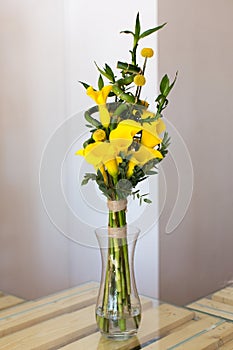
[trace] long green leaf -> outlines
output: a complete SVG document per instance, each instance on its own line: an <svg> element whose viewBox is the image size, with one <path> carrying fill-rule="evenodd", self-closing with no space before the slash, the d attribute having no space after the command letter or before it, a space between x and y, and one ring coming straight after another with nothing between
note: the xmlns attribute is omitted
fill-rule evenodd
<svg viewBox="0 0 233 350"><path fill-rule="evenodd" d="M161 81L160 86L160 91L163 96L167 96L167 92L169 89L169 79L167 75L168 74L165 74Z"/></svg>
<svg viewBox="0 0 233 350"><path fill-rule="evenodd" d="M123 33L128 34L132 34L133 35L135 34L131 31L127 30L123 31L121 31L120 34Z"/></svg>
<svg viewBox="0 0 233 350"><path fill-rule="evenodd" d="M167 23L165 23L161 25L154 28L149 29L145 31L140 35L140 39L141 39L159 30L163 28Z"/></svg>
<svg viewBox="0 0 233 350"><path fill-rule="evenodd" d="M90 85L84 82L80 81L78 82L81 83L84 87L86 90Z"/></svg>
<svg viewBox="0 0 233 350"><path fill-rule="evenodd" d="M110 79L112 79L111 75L107 74L104 70L100 69L100 67L96 64L98 63L94 62L99 72L104 76L111 81L113 81Z"/></svg>
<svg viewBox="0 0 233 350"><path fill-rule="evenodd" d="M115 77L113 72L111 68L108 64L105 64L105 69L106 75L107 73L110 77L111 75L111 82L114 83L115 81Z"/></svg>
<svg viewBox="0 0 233 350"><path fill-rule="evenodd" d="M100 91L103 87L104 85L104 83L101 73L98 80L98 87Z"/></svg>
<svg viewBox="0 0 233 350"><path fill-rule="evenodd" d="M140 31L141 29L139 15L139 11L137 14L135 28L135 37L137 40L140 36Z"/></svg>

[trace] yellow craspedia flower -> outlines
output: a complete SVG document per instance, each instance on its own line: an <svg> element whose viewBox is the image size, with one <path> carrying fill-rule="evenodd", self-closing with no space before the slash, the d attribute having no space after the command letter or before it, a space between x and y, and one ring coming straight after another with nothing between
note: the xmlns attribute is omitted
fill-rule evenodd
<svg viewBox="0 0 233 350"><path fill-rule="evenodd" d="M134 77L134 81L135 85L140 86L141 86L145 85L146 81L146 80L144 76L145 75L138 74Z"/></svg>
<svg viewBox="0 0 233 350"><path fill-rule="evenodd" d="M142 57L151 58L154 54L154 52L152 48L143 48L141 51L141 53Z"/></svg>
<svg viewBox="0 0 233 350"><path fill-rule="evenodd" d="M106 135L105 131L101 129L97 129L93 134L92 136L93 140L97 142L100 141L105 141L106 139Z"/></svg>

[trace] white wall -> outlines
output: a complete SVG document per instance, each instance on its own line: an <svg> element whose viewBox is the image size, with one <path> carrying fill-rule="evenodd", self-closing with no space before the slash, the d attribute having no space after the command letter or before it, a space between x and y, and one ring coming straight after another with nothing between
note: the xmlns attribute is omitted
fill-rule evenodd
<svg viewBox="0 0 233 350"><path fill-rule="evenodd" d="M71 115L94 104L85 94L83 87L78 84L78 80L84 81L97 87L98 73L94 64L95 60L101 68L106 62L115 70L117 60L128 60L130 56L129 51L132 44L132 37L120 34L120 30L133 29L137 12L140 11L142 29L147 29L157 24L157 10L156 1L150 0L143 3L139 0L126 2L121 0L112 6L107 1L95 2L86 10L86 1L69 0L65 2L66 53L66 91L68 111ZM152 225L143 239L139 241L136 257L136 266L138 287L141 292L155 296L158 292L158 230L156 222L157 216L157 191L153 190L155 195L152 216ZM70 261L71 283L76 284L89 279L99 279L100 267L100 258L98 250L70 243ZM96 225L107 225L107 213L105 201L95 193L91 193L85 188L84 193L92 199L86 200L91 204L96 199L97 205L95 209L90 209L86 202L76 203L77 213L80 205L84 206L86 214L83 218L87 223L86 234L91 230L91 236ZM156 94L157 72L157 60L155 59L148 63L148 82L145 94L149 101L153 101ZM147 228L148 215L144 208L141 216L142 209L131 202L129 206L129 222L136 222L142 229ZM156 49L157 42L156 35L144 40L144 46L151 45ZM71 190L70 202L75 206L77 193ZM78 230L79 224L75 222L68 228L72 231ZM156 179L151 183L157 188ZM78 266L86 266L80 270ZM96 217L96 212L100 210L100 212Z"/></svg>
<svg viewBox="0 0 233 350"><path fill-rule="evenodd" d="M41 156L47 143L57 126L71 115L83 110L91 104L77 80L83 80L95 84L98 76L93 61L95 60L101 65L107 62L114 65L117 59L127 59L132 38L119 35L119 30L132 28L138 9L141 14L143 27L147 28L156 25L156 1L148 0L142 4L139 0L127 2L119 0L114 8L106 1L93 2L88 6L86 1L34 0L9 0L0 4L1 48L2 55L0 68L1 72L1 126L0 130L1 156L1 165L0 182L1 190L0 279L0 289L31 298L89 280L99 278L100 264L98 250L81 246L65 238L51 222L44 209L40 196L39 177ZM158 266L158 230L156 224L139 243L136 259L136 266L139 288L141 292L153 295L157 294ZM157 64L155 59L148 72L152 77L145 96L153 100L156 83ZM145 40L145 45L156 46L156 35L150 40ZM155 204L153 216L157 216L157 208ZM59 208L54 198L54 210ZM59 213L66 221L66 213ZM84 220L89 221L88 210ZM67 231L72 226L67 221ZM133 212L129 220L134 221ZM148 219L143 215L145 223ZM135 212L140 214L140 208ZM68 141L63 138L64 144ZM101 219L105 220L105 214Z"/></svg>
<svg viewBox="0 0 233 350"><path fill-rule="evenodd" d="M163 0L159 2L159 22L168 21L167 28L161 34L159 38L159 76L167 72L172 76L178 69L179 75L175 89L170 98L171 102L168 111L169 120L174 124L181 134L185 141L191 156L194 172L194 187L191 205L182 222L172 234L166 236L165 228L177 195L177 171L171 158L166 160L163 165L167 182L167 193L166 204L160 220L160 295L162 299L183 304L189 301L207 294L221 287L233 277L233 219L232 215L233 201L233 180L232 134L233 122L232 106L233 56L233 24L232 20L233 6L232 1L226 0L221 1L213 0L180 0L176 1Z"/></svg>
<svg viewBox="0 0 233 350"><path fill-rule="evenodd" d="M30 298L66 287L69 281L68 270L68 241L61 236L50 222L42 205L39 189L39 168L42 151L47 140L53 130L65 118L64 83L64 52L63 19L63 1L17 1L0 2L1 63L0 67L1 83L1 94L0 145L1 155L0 176L1 196L0 225L1 223L0 244L0 289Z"/></svg>

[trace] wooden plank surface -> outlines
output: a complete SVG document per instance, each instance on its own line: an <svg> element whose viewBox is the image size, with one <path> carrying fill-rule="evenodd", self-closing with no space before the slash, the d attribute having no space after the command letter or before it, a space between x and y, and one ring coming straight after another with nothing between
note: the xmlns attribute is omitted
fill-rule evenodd
<svg viewBox="0 0 233 350"><path fill-rule="evenodd" d="M213 300L205 298L204 298L188 305L189 308L203 312L220 317L233 321L233 306L229 305Z"/></svg>
<svg viewBox="0 0 233 350"><path fill-rule="evenodd" d="M46 350L55 348L73 341L86 334L89 334L96 330L95 314L94 311L95 307L93 305L77 311L59 316L47 321L38 324L4 337L0 339L0 350Z"/></svg>
<svg viewBox="0 0 233 350"><path fill-rule="evenodd" d="M211 296L211 300L212 299L225 304L232 305L233 307L233 287L227 287L215 293Z"/></svg>
<svg viewBox="0 0 233 350"><path fill-rule="evenodd" d="M12 308L1 311L0 312L0 318L6 317L21 312L25 312L23 311L29 310L33 307L39 307L40 305L44 305L47 303L53 302L57 302L63 298L68 298L73 295L85 293L94 289L97 291L98 287L98 283L94 282L90 282L83 285L58 292L45 297L40 298L33 301L27 301L26 303L20 304ZM89 306L91 303L90 301Z"/></svg>
<svg viewBox="0 0 233 350"><path fill-rule="evenodd" d="M199 332L190 337L183 338L187 335L186 330L189 332L188 326L185 330L185 333L181 331L175 333L145 347L145 350L159 350L164 349L171 350L175 349L180 350L215 350L221 348L223 344L228 342L233 339L233 324L222 320L218 324L214 325L208 329Z"/></svg>
<svg viewBox="0 0 233 350"><path fill-rule="evenodd" d="M233 322L229 322L221 318L215 317L186 308L177 307L166 303L161 304L155 303L149 298L141 297L143 309L141 325L137 336L121 342L109 340L102 336L97 329L95 317L95 305L99 284L92 283L66 290L37 300L23 303L0 312L0 350L53 350L57 349L64 350L127 350L141 348L148 350L156 349L163 350L183 349L188 350L233 350ZM233 305L222 303L230 298L232 291L228 290L223 293L216 292L217 299L203 298L197 302L206 310L207 306L222 317L224 312L232 315L233 321ZM1 295L0 300L6 297Z"/></svg>
<svg viewBox="0 0 233 350"><path fill-rule="evenodd" d="M16 297L12 295L4 295L0 297L0 310L3 310L16 305L22 303L24 300L20 298Z"/></svg>
<svg viewBox="0 0 233 350"><path fill-rule="evenodd" d="M17 331L41 322L72 311L75 311L91 304L94 304L96 300L98 291L96 288L89 291L77 294L72 294L68 297L58 298L60 299L52 301L43 304L39 303L35 303L35 305L30 305L29 309L28 307L23 308L20 312L16 312L6 317L0 318L0 337Z"/></svg>
<svg viewBox="0 0 233 350"><path fill-rule="evenodd" d="M96 333L81 339L60 349L64 350L75 350L98 349L115 350L119 349L123 350L132 349L146 342L147 342L153 338L162 337L175 328L193 319L194 317L194 313L171 305L163 304L157 307L148 309L142 313L142 320L138 335L137 337L134 337L125 341L118 342L112 341L100 336L99 332Z"/></svg>

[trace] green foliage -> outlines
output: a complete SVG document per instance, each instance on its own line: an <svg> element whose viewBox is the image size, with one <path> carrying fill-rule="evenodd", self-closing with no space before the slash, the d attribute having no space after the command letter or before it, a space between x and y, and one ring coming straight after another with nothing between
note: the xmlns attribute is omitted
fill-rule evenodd
<svg viewBox="0 0 233 350"><path fill-rule="evenodd" d="M106 107L109 113L110 118L110 122L102 124L94 115L99 112L99 106L94 106L84 113L84 117L87 122L86 126L90 129L91 136L84 142L83 147L95 142L92 137L94 132L99 129L104 130L106 137L103 142L111 143L111 132L116 129L120 122L128 119L133 120L143 127L136 135L132 132L133 136L131 144L128 149L113 156L118 162L118 174L113 177L109 174L104 158L96 167L102 167L96 174L90 173L85 174L82 185L86 185L91 180L96 182L103 195L112 200L124 199L131 195L138 200L140 204L145 203L150 204L151 200L147 198L148 194L140 194L140 190L135 190L136 186L149 177L158 173L157 166L162 159L154 158L145 163L142 161L132 169L132 163L129 162L132 158L132 154L140 149L140 143L145 124L153 125L154 122L162 118L162 113L168 104L168 96L173 88L177 78L177 72L173 81L171 83L167 73L162 77L159 88L159 94L155 100L156 104L156 111L145 117L145 113L148 104L140 98L142 87L137 85L136 75L144 75L148 57L152 57L152 54L147 57L143 53L144 61L140 66L138 61L137 52L138 47L141 40L158 31L164 27L167 23L142 31L139 14L137 13L136 19L133 31L129 30L120 31L122 33L132 35L133 41L132 49L129 50L131 57L130 62L117 61L117 75L113 70L106 62L102 68L95 62L99 75L98 80L98 91L94 90L93 95L103 97L101 90L105 87L105 79L112 88L108 97L113 97L116 104L112 103L106 103ZM161 143L156 147L163 157L167 156L170 139L167 132L165 132ZM81 81L80 82L86 90L90 85Z"/></svg>

